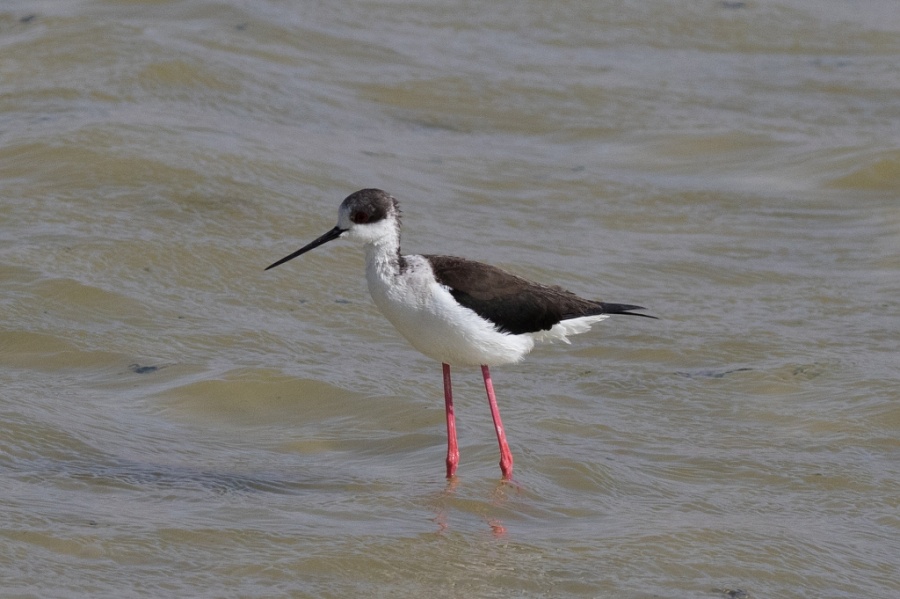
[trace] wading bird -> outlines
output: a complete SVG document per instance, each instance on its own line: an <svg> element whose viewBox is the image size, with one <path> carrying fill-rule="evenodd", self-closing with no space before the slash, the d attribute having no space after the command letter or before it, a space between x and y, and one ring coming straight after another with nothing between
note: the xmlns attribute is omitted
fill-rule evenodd
<svg viewBox="0 0 900 599"><path fill-rule="evenodd" d="M494 393L489 367L517 362L533 349L535 342L560 340L568 343L567 336L588 331L591 325L614 315L651 316L634 312L644 307L584 299L558 286L547 286L532 282L487 264L456 257L436 255L402 255L400 249L401 218L397 200L381 189L363 189L347 197L339 207L337 225L325 234L266 268L271 269L332 240L345 237L363 243L366 253L366 276L370 293L377 307L416 350L442 363L448 440L446 464L448 479L455 475L459 458L449 365L481 367L500 452L500 467L504 480L512 476L513 463Z"/></svg>

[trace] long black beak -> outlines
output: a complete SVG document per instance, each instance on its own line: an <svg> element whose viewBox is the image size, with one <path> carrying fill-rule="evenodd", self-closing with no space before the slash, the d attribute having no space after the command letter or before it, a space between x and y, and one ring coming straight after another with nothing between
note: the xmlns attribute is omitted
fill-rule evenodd
<svg viewBox="0 0 900 599"><path fill-rule="evenodd" d="M336 226L326 233L295 252L283 258L268 266L265 270L271 269L295 258L317 247L340 237L346 230Z"/></svg>

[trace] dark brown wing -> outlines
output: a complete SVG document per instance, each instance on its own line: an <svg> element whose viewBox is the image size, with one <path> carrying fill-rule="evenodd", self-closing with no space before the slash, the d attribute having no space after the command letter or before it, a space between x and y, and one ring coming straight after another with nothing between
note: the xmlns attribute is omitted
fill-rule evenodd
<svg viewBox="0 0 900 599"><path fill-rule="evenodd" d="M639 306L605 303L584 299L558 286L545 286L527 280L487 264L450 256L426 255L439 283L449 288L452 295L458 302L496 325L499 330L513 334L520 334L548 330L560 321L583 316L603 314L630 314L630 310L644 309Z"/></svg>

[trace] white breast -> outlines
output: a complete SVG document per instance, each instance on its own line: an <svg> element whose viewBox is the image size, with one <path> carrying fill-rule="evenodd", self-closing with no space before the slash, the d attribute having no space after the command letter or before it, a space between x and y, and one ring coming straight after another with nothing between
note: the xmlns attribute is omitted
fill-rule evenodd
<svg viewBox="0 0 900 599"><path fill-rule="evenodd" d="M458 304L447 288L437 283L427 259L417 255L405 256L406 268L400 273L397 264L370 245L367 249L367 279L370 292L377 307L416 350L436 360L453 365L500 365L519 361L534 347L534 340L531 335L511 335L497 331L493 324L481 318L473 311Z"/></svg>

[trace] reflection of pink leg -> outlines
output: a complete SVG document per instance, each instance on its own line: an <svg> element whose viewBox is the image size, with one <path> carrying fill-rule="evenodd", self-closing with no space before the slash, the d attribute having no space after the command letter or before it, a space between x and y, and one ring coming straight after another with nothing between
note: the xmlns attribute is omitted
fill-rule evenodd
<svg viewBox="0 0 900 599"><path fill-rule="evenodd" d="M510 479L512 474L513 466L513 457L509 448L507 442L495 396L488 366L482 364L482 370L489 403L500 449L500 466L503 479Z"/></svg>
<svg viewBox="0 0 900 599"><path fill-rule="evenodd" d="M450 367L448 363L443 363L443 376L447 427L448 437L448 446L446 462L448 479L454 476L456 471L459 459L459 453L457 440L450 374Z"/></svg>

